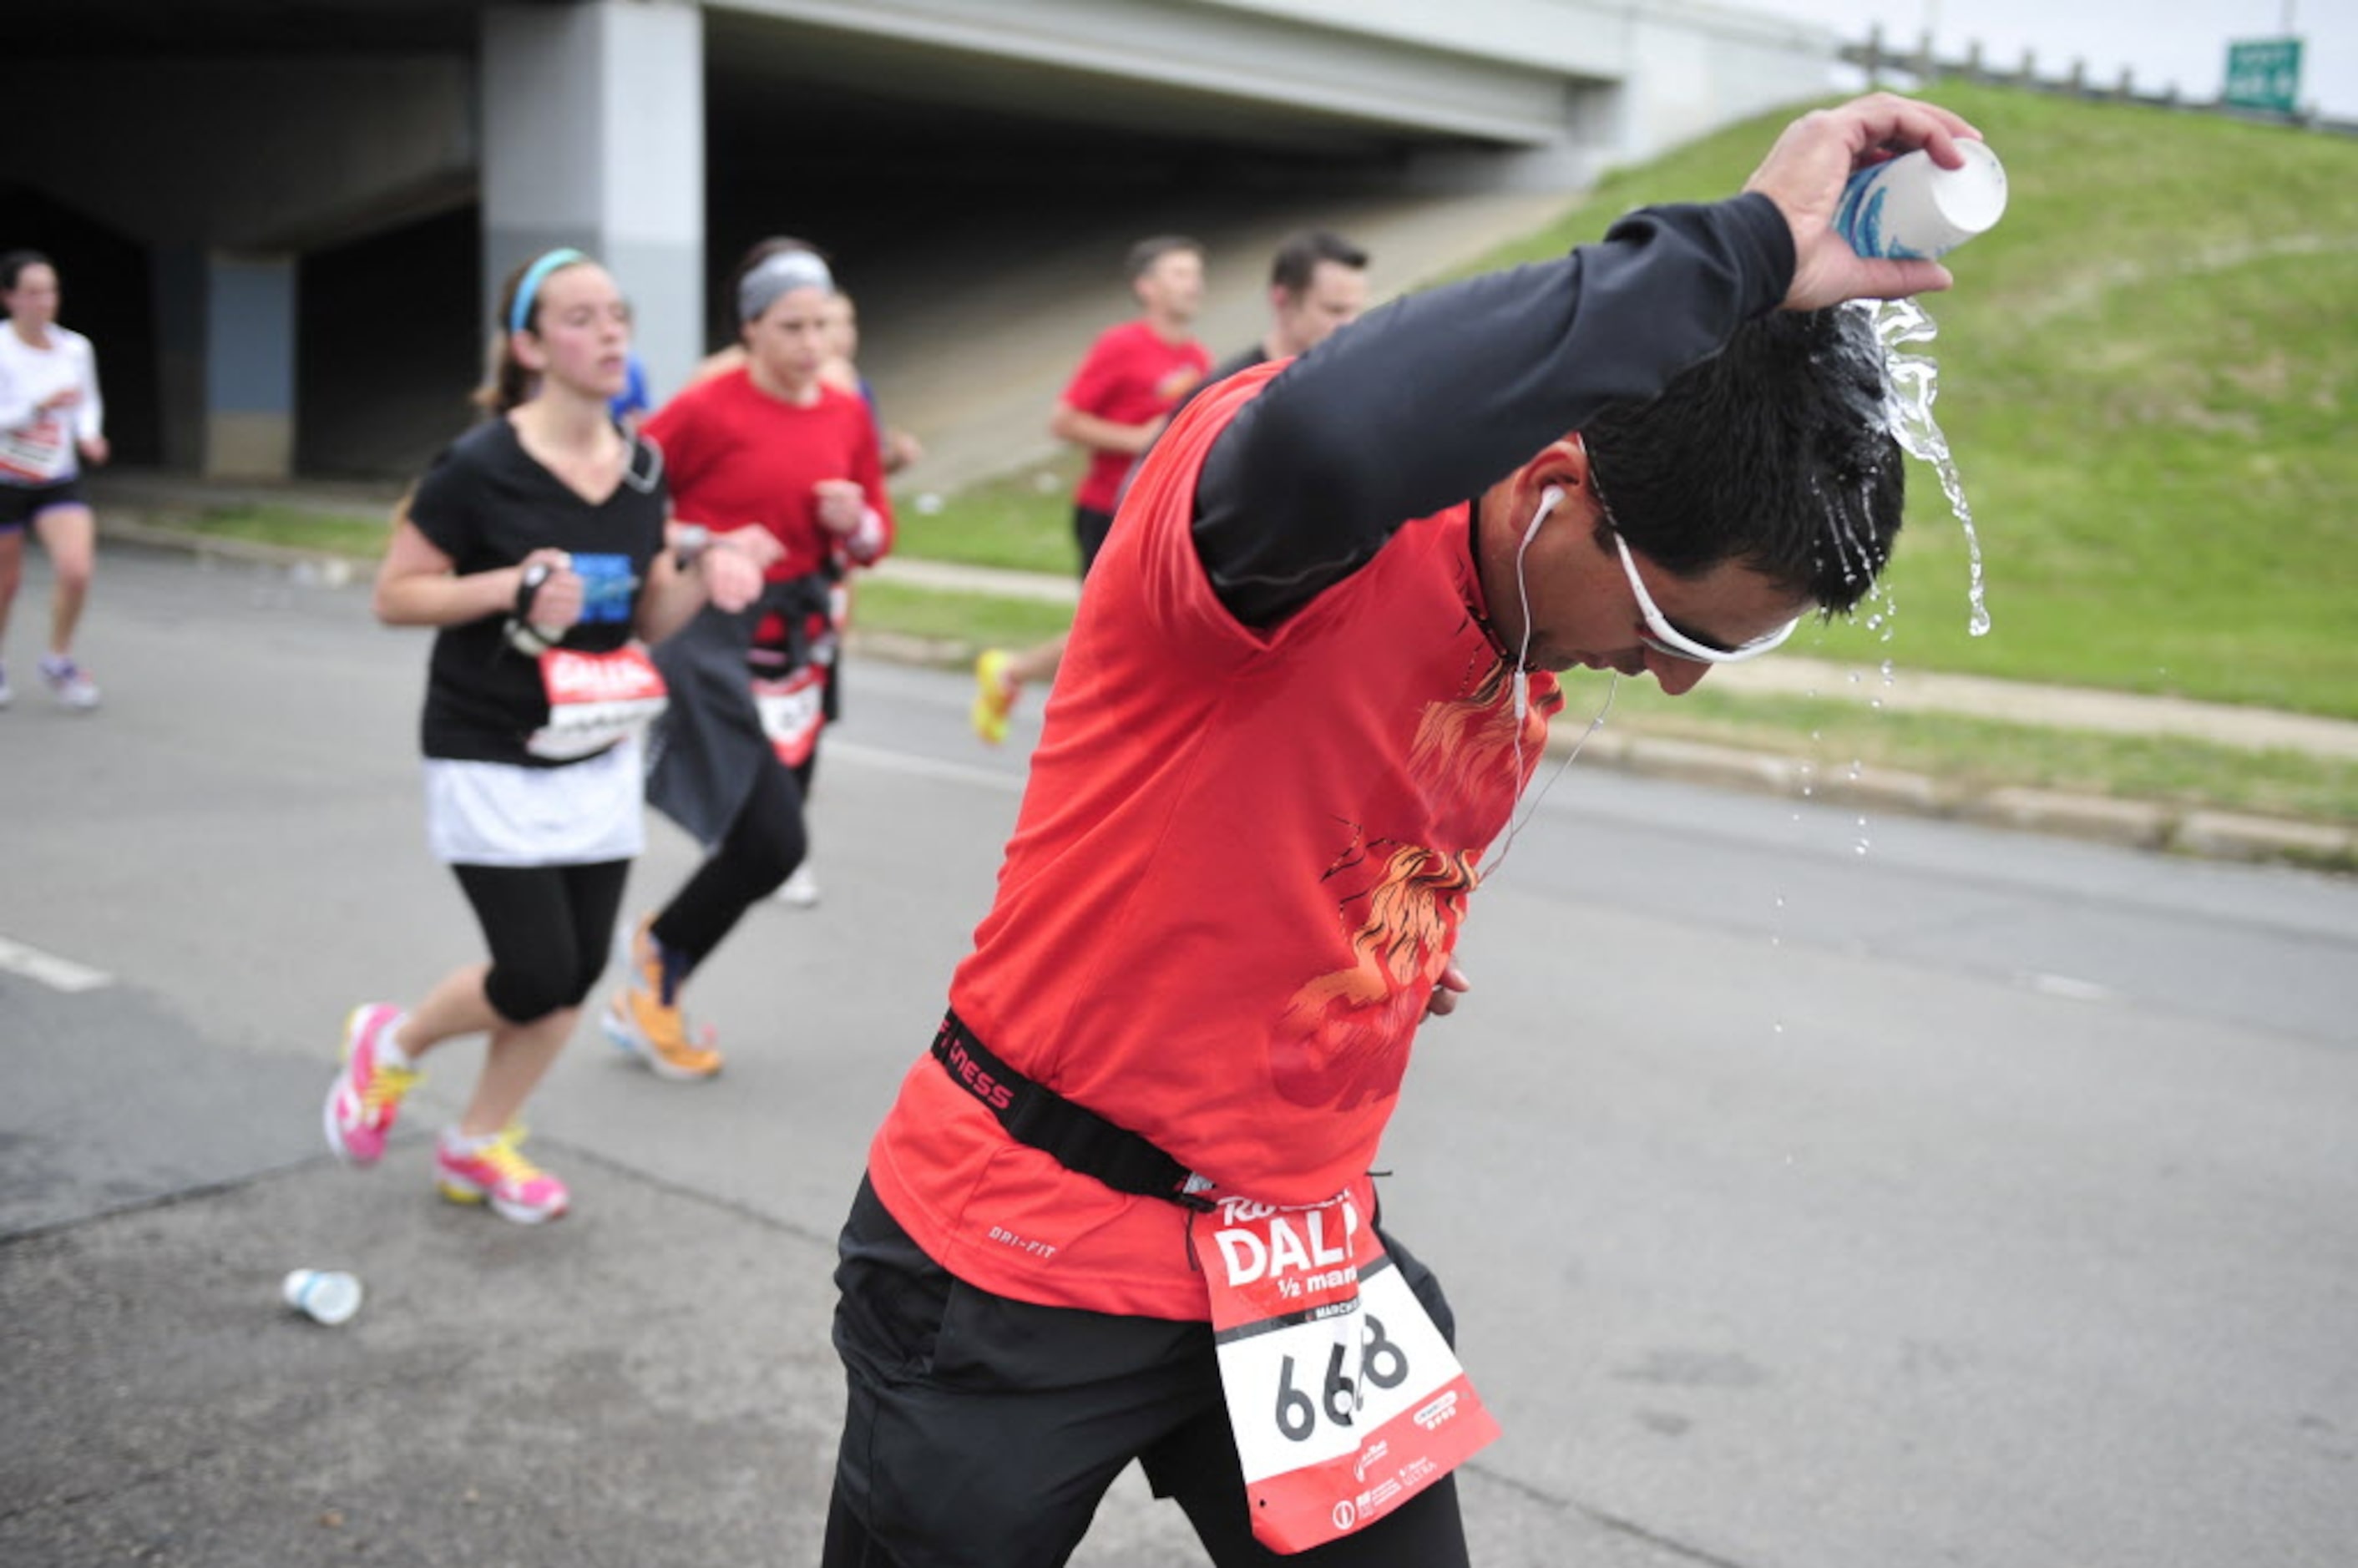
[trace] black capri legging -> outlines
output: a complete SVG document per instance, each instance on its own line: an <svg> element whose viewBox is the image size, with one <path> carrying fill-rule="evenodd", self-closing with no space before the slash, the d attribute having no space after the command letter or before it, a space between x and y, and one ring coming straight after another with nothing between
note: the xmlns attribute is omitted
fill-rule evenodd
<svg viewBox="0 0 2358 1568"><path fill-rule="evenodd" d="M590 864L518 868L460 864L452 868L478 916L492 961L484 986L491 1005L503 1020L524 1025L583 1001L604 968L631 862L620 860Z"/></svg>
<svg viewBox="0 0 2358 1568"><path fill-rule="evenodd" d="M779 887L803 860L808 849L803 806L807 780L816 764L816 751L801 770L791 770L773 758L758 768L755 779L723 838L652 924L651 932L665 947L682 957L689 972L716 948L748 909Z"/></svg>

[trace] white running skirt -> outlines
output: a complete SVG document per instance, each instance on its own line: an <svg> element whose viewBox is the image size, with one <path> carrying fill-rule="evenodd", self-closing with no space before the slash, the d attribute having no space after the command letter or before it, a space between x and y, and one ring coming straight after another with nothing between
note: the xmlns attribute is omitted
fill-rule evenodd
<svg viewBox="0 0 2358 1568"><path fill-rule="evenodd" d="M430 851L442 863L513 867L585 864L635 858L644 850L644 769L641 743L634 736L591 758L557 767L539 768L493 762L429 758L425 760L426 816Z"/></svg>

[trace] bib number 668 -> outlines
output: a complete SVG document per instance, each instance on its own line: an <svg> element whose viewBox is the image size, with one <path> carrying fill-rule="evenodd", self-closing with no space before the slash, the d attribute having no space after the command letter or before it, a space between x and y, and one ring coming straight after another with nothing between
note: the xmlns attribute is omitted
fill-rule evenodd
<svg viewBox="0 0 2358 1568"><path fill-rule="evenodd" d="M1282 1357L1274 1416L1280 1433L1292 1442L1306 1442L1316 1429L1319 1404L1294 1384L1295 1358L1291 1354ZM1401 1348L1386 1337L1381 1320L1368 1314L1359 1370L1368 1383L1384 1390L1397 1386L1408 1377L1409 1362ZM1345 1345L1334 1344L1324 1381L1323 1404L1327 1418L1339 1426L1351 1426L1359 1400L1355 1381L1344 1373Z"/></svg>

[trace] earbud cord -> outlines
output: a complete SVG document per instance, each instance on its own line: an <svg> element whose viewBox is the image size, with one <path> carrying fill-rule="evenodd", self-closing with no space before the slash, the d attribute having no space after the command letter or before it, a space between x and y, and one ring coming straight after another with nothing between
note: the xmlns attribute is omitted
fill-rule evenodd
<svg viewBox="0 0 2358 1568"><path fill-rule="evenodd" d="M1532 633L1532 624L1525 568L1526 555L1541 524L1564 495L1561 489L1552 486L1542 490L1541 503L1520 544L1516 560L1517 583L1521 625L1521 642L1510 677L1515 683L1513 699L1517 748L1516 764L1518 780L1521 777L1521 741L1524 722L1528 714L1528 658Z"/></svg>
<svg viewBox="0 0 2358 1568"><path fill-rule="evenodd" d="M1529 697L1528 657L1533 628L1523 559L1542 522L1561 500L1563 492L1552 487L1543 492L1541 503L1520 545L1516 563L1518 594L1522 629L1520 644L1509 678L1514 679L1515 749L1513 763L1520 799L1524 776L1524 736ZM1511 813L1509 828L1497 856L1482 872L1485 882L1502 867L1522 828L1556 782L1578 756L1591 736L1604 727L1617 690L1618 672L1612 672L1605 702L1558 767L1518 815Z"/></svg>
<svg viewBox="0 0 2358 1568"><path fill-rule="evenodd" d="M1591 737L1605 726L1617 690L1619 673L1609 672L1610 679L1605 701L1559 765L1522 806L1520 815L1511 816L1509 827L1496 857L1485 868L1481 876L1485 884L1502 867L1524 825L1529 821L1549 792L1577 758ZM1521 742L1519 736L1517 746L1517 777L1520 778Z"/></svg>

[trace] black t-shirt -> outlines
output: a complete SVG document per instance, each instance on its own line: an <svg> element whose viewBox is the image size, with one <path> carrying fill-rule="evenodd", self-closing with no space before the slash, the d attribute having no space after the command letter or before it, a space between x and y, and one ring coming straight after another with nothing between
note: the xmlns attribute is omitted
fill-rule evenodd
<svg viewBox="0 0 2358 1568"><path fill-rule="evenodd" d="M624 478L602 503L590 503L525 452L509 421L501 417L478 427L445 449L419 482L410 506L410 519L461 575L515 565L535 549L553 546L570 552L589 590L582 621L567 631L560 646L586 653L608 653L630 642L637 604L662 537L669 503L658 448L634 437ZM541 766L561 765L529 754L525 739L548 721L548 706L536 658L514 648L504 633L510 612L442 628L434 643L421 729L423 751L427 757Z"/></svg>

